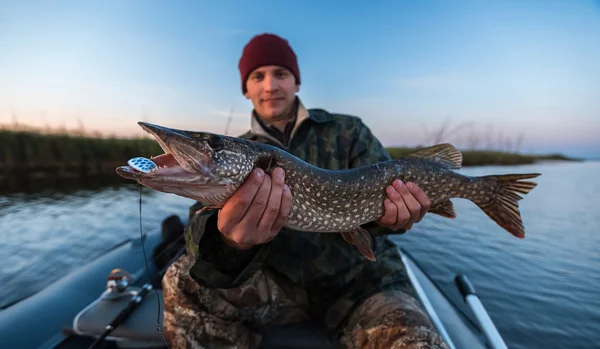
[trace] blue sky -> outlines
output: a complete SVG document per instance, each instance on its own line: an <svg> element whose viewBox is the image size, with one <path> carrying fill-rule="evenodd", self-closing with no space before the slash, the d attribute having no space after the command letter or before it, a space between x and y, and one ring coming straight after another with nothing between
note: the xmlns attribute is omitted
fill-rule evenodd
<svg viewBox="0 0 600 349"><path fill-rule="evenodd" d="M144 134L135 123L141 119L174 127L223 132L231 109L234 117L229 131L235 135L248 129L251 104L241 94L237 64L244 44L255 34L271 31L288 39L298 56L302 78L300 96L306 105L360 116L386 146L431 143L431 134L448 121L447 140L464 147L469 136L477 136L480 145L513 142L523 133L522 152L553 152L600 157L600 5L598 1L518 1L381 1L370 4L363 1L326 2L310 1L101 1L0 1L0 123L11 123L14 116L21 123L38 126L77 128L80 119L87 129L127 136Z"/></svg>

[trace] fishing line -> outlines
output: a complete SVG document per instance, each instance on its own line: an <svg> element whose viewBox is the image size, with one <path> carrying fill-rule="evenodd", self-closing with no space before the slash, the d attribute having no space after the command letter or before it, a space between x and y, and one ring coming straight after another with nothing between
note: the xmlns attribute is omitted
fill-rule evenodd
<svg viewBox="0 0 600 349"><path fill-rule="evenodd" d="M141 243L143 251L144 258L146 271L149 283L151 282L151 278L148 265L146 254L145 246L143 237L142 220L142 196L143 186L138 183L139 191L139 217L140 235ZM155 287L153 287L156 295L157 305L157 313L156 328L158 332L161 336L167 347L170 349L169 345L160 328L160 314L161 310L159 294Z"/></svg>

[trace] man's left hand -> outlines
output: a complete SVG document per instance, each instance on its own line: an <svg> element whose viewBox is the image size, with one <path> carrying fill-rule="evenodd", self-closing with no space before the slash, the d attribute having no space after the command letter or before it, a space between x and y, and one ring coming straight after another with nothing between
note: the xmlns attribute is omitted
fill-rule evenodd
<svg viewBox="0 0 600 349"><path fill-rule="evenodd" d="M413 224L419 222L430 208L430 201L425 193L414 183L410 182L406 184L397 179L391 185L386 188L387 197L384 202L385 211L384 216L379 219L377 223L394 231L401 229L410 230Z"/></svg>

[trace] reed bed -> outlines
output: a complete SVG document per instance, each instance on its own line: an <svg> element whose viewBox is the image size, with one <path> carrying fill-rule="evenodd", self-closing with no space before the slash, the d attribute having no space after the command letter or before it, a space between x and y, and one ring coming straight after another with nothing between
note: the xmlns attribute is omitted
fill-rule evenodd
<svg viewBox="0 0 600 349"><path fill-rule="evenodd" d="M43 133L32 130L22 130L0 129L0 174L15 174L26 172L45 173L63 172L88 174L93 173L107 173L114 171L115 167L123 164L129 159L136 156L148 157L162 153L161 147L151 138L124 138L81 135L69 133ZM496 151L480 150L465 150L463 154L463 166L500 165L509 165L530 164L540 160L572 160L559 154L538 156ZM398 158L420 148L410 147L388 147L388 151L393 158Z"/></svg>
<svg viewBox="0 0 600 349"><path fill-rule="evenodd" d="M19 131L0 129L0 168L4 173L24 170L37 172L74 171L87 173L92 172L103 172L114 170L113 166L122 164L130 158L136 156L144 156L148 157L163 152L154 140L147 138L134 138L124 139L113 137L98 137L82 136L64 133L54 133L44 134L32 131Z"/></svg>

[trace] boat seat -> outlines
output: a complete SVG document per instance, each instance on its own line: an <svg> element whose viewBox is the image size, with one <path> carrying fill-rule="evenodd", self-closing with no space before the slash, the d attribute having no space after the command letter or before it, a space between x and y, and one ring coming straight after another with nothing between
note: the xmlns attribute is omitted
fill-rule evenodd
<svg viewBox="0 0 600 349"><path fill-rule="evenodd" d="M269 349L273 348L288 349L301 349L305 348L326 349L340 348L330 341L327 336L322 330L311 323L299 323L297 324L275 326L269 326L266 330L261 332L263 339L258 349Z"/></svg>
<svg viewBox="0 0 600 349"><path fill-rule="evenodd" d="M119 348L166 348L164 341L156 327L157 309L156 292L151 290L133 313L106 338L111 341ZM307 323L289 325L271 326L261 331L263 338L259 349L279 348L284 349L297 349L306 348L317 349L336 348L329 341L325 333L313 324ZM73 330L77 335L92 337L97 337L101 335L107 326L128 303L131 298L129 295L110 300L98 298L75 316L73 323ZM163 308L162 291L158 290L161 306L160 323L162 332L162 312ZM129 290L135 288L129 286Z"/></svg>

